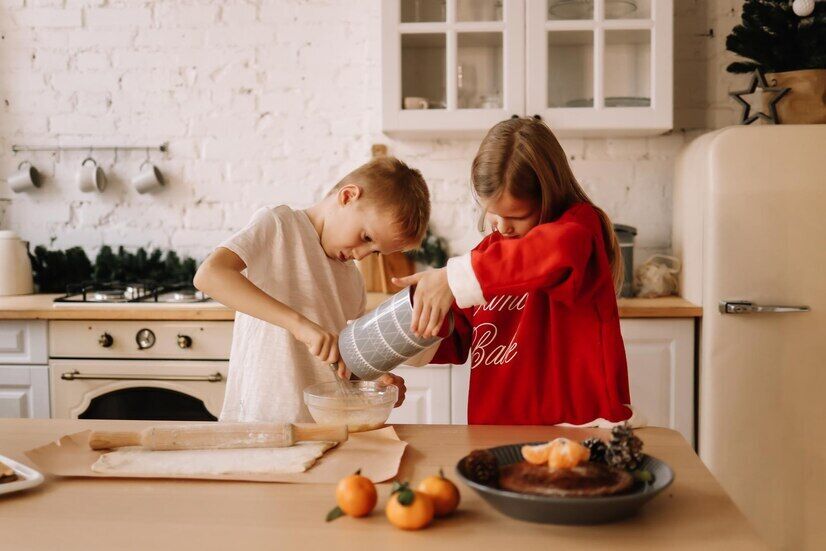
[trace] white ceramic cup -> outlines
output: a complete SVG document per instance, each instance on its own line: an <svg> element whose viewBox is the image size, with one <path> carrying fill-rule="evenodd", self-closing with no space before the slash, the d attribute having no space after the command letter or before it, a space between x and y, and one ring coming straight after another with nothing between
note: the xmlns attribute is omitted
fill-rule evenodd
<svg viewBox="0 0 826 551"><path fill-rule="evenodd" d="M163 187L165 184L162 174L159 169L148 160L146 160L141 165L138 173L132 179L132 184L138 193L144 194Z"/></svg>
<svg viewBox="0 0 826 551"><path fill-rule="evenodd" d="M34 166L27 161L23 161L18 166L18 171L6 179L11 190L17 193L31 190L40 187L41 183L40 175ZM23 165L29 165L26 167Z"/></svg>
<svg viewBox="0 0 826 551"><path fill-rule="evenodd" d="M104 173L93 158L87 157L82 163L77 173L77 181L79 188L82 192L101 192L105 189L107 181Z"/></svg>
<svg viewBox="0 0 826 551"><path fill-rule="evenodd" d="M482 95L480 99L481 103L481 108L486 109L496 109L501 108L501 103L499 94L488 94L486 95Z"/></svg>
<svg viewBox="0 0 826 551"><path fill-rule="evenodd" d="M422 97L405 97L403 103L404 109L408 110L417 109L429 109L429 103L427 99Z"/></svg>

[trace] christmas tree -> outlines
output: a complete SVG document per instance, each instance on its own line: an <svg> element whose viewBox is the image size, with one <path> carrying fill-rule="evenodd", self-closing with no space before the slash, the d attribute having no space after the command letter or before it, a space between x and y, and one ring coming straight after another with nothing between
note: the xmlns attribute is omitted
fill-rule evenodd
<svg viewBox="0 0 826 551"><path fill-rule="evenodd" d="M760 67L765 73L810 69L826 69L826 1L802 0L746 0L743 7L742 24L736 26L728 37L726 43L727 49L749 60L731 63L726 69L732 73L749 73Z"/></svg>

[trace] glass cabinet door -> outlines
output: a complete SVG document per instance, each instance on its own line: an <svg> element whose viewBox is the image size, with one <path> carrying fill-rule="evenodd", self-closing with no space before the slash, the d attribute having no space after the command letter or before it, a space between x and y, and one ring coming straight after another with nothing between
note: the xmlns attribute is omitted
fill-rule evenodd
<svg viewBox="0 0 826 551"><path fill-rule="evenodd" d="M416 34L401 34L401 75L402 79L401 96L401 108L407 110L430 109L446 109L446 54L447 50L445 33L414 33Z"/></svg>
<svg viewBox="0 0 826 551"><path fill-rule="evenodd" d="M387 0L382 2L383 129L388 133L410 131L415 133L450 134L485 130L497 122L514 114L524 114L524 0Z"/></svg>
<svg viewBox="0 0 826 551"><path fill-rule="evenodd" d="M457 32L456 101L458 109L502 109L503 73L503 37L501 32Z"/></svg>
<svg viewBox="0 0 826 551"><path fill-rule="evenodd" d="M627 107L651 107L651 76L653 67L651 61L651 31L648 29L605 30L604 37L604 100L606 108Z"/></svg>
<svg viewBox="0 0 826 551"><path fill-rule="evenodd" d="M547 36L547 108L555 108L574 107L578 108L593 107L594 71L594 32L588 31L548 31Z"/></svg>
<svg viewBox="0 0 826 551"><path fill-rule="evenodd" d="M503 21L504 13L504 0L457 0L456 20L461 22L496 21Z"/></svg>
<svg viewBox="0 0 826 551"><path fill-rule="evenodd" d="M446 0L401 0L401 22L406 23L439 22L446 22Z"/></svg>
<svg viewBox="0 0 826 551"><path fill-rule="evenodd" d="M552 127L567 135L605 134L614 131L625 134L662 132L672 127L672 52L673 6L669 0L527 0L527 35L526 104L528 115L539 114Z"/></svg>

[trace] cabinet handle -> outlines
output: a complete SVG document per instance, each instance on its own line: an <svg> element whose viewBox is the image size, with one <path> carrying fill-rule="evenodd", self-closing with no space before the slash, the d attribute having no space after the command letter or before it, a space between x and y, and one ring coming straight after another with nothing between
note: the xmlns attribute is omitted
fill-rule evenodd
<svg viewBox="0 0 826 551"><path fill-rule="evenodd" d="M509 118L514 119L518 119L521 117L517 114L514 114Z"/></svg>
<svg viewBox="0 0 826 551"><path fill-rule="evenodd" d="M534 114L532 118L536 120L542 121L542 117L538 114Z"/></svg>
<svg viewBox="0 0 826 551"><path fill-rule="evenodd" d="M193 375L120 375L114 374L110 375L106 374L98 375L83 374L76 370L69 372L65 372L61 374L61 379L69 381L76 380L120 380L151 381L191 381L214 382L221 382L223 378L222 374L218 372L205 376Z"/></svg>

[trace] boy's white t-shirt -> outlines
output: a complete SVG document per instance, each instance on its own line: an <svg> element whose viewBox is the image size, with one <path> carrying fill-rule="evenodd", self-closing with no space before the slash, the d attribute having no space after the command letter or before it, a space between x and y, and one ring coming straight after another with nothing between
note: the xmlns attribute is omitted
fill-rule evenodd
<svg viewBox="0 0 826 551"><path fill-rule="evenodd" d="M265 292L327 330L339 333L346 325L347 321L358 318L366 307L366 295L363 280L353 261L341 262L327 257L322 249L319 236L305 212L284 206L262 208L256 212L248 225L220 245L236 253L246 264L245 276ZM221 421L313 422L303 399L303 389L310 385L335 379L330 367L314 357L304 344L295 339L287 330L239 312L235 316L229 371Z"/></svg>

